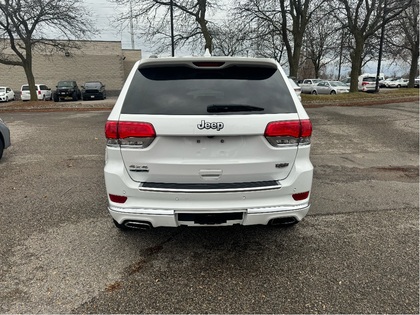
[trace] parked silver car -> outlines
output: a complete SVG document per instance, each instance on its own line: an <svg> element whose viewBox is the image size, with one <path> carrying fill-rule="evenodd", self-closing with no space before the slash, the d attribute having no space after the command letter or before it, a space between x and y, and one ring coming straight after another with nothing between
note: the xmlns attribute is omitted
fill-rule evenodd
<svg viewBox="0 0 420 315"><path fill-rule="evenodd" d="M349 91L349 85L348 87L345 83L338 81L322 81L315 85L312 90L311 94L315 95L320 94L333 94L348 93Z"/></svg>
<svg viewBox="0 0 420 315"><path fill-rule="evenodd" d="M0 159L2 158L4 149L8 148L11 144L10 137L10 131L9 129L2 119L0 117Z"/></svg>

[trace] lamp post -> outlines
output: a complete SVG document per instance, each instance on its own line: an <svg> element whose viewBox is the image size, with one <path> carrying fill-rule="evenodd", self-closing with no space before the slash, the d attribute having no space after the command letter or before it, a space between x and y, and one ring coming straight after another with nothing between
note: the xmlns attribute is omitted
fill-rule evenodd
<svg viewBox="0 0 420 315"><path fill-rule="evenodd" d="M174 29L173 12L173 0L170 0L170 13L171 31L171 41L172 57L176 56L175 55L174 38Z"/></svg>
<svg viewBox="0 0 420 315"><path fill-rule="evenodd" d="M375 92L379 92L379 78L381 66L381 62L383 49L384 36L385 30L385 22L387 6L387 0L384 0L383 14L381 30L380 42L378 58L377 74L376 79Z"/></svg>

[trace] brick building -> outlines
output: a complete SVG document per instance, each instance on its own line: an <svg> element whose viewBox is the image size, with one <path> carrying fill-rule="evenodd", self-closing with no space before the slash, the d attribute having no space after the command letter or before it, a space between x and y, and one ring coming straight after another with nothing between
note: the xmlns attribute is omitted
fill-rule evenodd
<svg viewBox="0 0 420 315"><path fill-rule="evenodd" d="M81 49L70 49L64 52L42 52L38 51L33 53L33 70L36 83L47 84L53 91L58 81L63 80L76 80L79 86L88 81L98 80L105 83L108 95L117 95L134 63L141 58L141 50L130 50L122 49L120 41L77 41ZM26 76L22 67L0 64L0 86L10 86L18 95L20 90L21 85L27 83ZM6 47L5 53L12 53L10 49Z"/></svg>

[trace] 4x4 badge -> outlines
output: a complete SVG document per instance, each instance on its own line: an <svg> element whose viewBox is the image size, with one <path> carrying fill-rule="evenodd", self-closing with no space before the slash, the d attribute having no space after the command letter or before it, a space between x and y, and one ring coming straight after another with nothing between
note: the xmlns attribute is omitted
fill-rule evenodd
<svg viewBox="0 0 420 315"><path fill-rule="evenodd" d="M223 122L207 122L204 120L202 120L200 124L197 125L197 128L201 130L204 129L214 129L218 131L219 131L224 128L224 126Z"/></svg>

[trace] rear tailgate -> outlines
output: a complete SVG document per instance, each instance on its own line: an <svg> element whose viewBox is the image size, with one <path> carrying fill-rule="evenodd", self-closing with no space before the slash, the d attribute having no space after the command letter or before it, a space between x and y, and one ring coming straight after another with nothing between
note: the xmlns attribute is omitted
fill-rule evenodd
<svg viewBox="0 0 420 315"><path fill-rule="evenodd" d="M147 148L141 149L130 146L121 146L121 153L126 169L132 179L139 182L192 183L229 183L275 181L285 179L293 166L297 151L297 146L273 147L264 136L265 129L270 120L266 115L236 116L179 116L175 118L170 116L150 117L135 115L121 115L120 121L138 121L151 123L156 131L156 137ZM277 115L276 120L298 120L297 114ZM200 128L207 123L209 128ZM217 127L223 126L219 131ZM212 122L215 129L211 128Z"/></svg>
<svg viewBox="0 0 420 315"><path fill-rule="evenodd" d="M276 182L287 177L293 166L297 152L298 145L296 141L300 136L296 129L296 124L292 123L293 131L287 125L281 139L268 139L264 134L268 125L276 121L291 121L300 123L295 102L299 102L284 73L275 62L262 59L250 62L243 59L215 58L199 60L188 58L182 61L167 59L146 61L138 65L139 69L134 69L130 75L130 85L125 87L110 117L116 139L120 139L120 130L128 139L113 141L120 146L122 157L126 168L132 179L145 185L152 183L159 187L161 183L178 184L225 184L237 187L236 183L265 183ZM277 126L274 133L278 132Z"/></svg>

